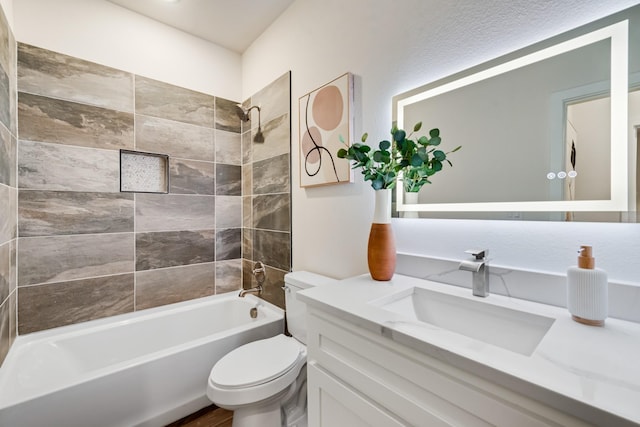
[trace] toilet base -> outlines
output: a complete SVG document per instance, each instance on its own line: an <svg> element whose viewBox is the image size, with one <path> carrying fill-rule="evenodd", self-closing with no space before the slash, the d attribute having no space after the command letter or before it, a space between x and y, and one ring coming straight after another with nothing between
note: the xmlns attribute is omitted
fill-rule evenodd
<svg viewBox="0 0 640 427"><path fill-rule="evenodd" d="M255 404L230 407L226 408L234 411L232 427L282 427L286 418L286 427L307 427L307 404L306 381L306 363L302 368L297 378L287 389L283 390L276 395Z"/></svg>
<svg viewBox="0 0 640 427"><path fill-rule="evenodd" d="M266 406L258 405L252 405L240 408L234 411L232 427L281 427L282 425L281 406L279 401L276 401L271 404Z"/></svg>

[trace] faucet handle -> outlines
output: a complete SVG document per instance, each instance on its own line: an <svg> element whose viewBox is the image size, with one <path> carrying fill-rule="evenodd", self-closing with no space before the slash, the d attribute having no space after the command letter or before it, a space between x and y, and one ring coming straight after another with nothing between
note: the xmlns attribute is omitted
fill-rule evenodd
<svg viewBox="0 0 640 427"><path fill-rule="evenodd" d="M489 250L487 249L470 249L465 251L465 253L472 255L476 260L483 260L487 258L488 256Z"/></svg>

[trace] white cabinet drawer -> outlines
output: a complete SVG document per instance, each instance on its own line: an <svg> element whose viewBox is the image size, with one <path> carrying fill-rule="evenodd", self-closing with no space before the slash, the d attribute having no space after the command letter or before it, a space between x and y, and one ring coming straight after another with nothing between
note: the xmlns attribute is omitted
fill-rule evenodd
<svg viewBox="0 0 640 427"><path fill-rule="evenodd" d="M308 409L309 427L335 427L339 426L360 427L402 427L408 425L382 409L362 395L328 373L313 362L309 362L307 370L308 380Z"/></svg>
<svg viewBox="0 0 640 427"><path fill-rule="evenodd" d="M311 309L308 314L308 342L309 358L361 395L410 425L443 425L477 427L493 425L527 427L554 426L558 427L587 426L584 422L526 397L514 393L497 385L413 350L400 346L391 340L335 318L323 312Z"/></svg>

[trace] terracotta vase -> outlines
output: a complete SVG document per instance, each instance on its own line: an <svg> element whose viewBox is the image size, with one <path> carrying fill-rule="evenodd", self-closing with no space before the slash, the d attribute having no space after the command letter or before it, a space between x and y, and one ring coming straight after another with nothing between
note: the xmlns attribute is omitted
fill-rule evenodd
<svg viewBox="0 0 640 427"><path fill-rule="evenodd" d="M389 281L393 276L395 271L396 257L395 241L391 224L391 190L386 189L375 191L375 209L368 242L368 265L371 276L374 280L383 281Z"/></svg>

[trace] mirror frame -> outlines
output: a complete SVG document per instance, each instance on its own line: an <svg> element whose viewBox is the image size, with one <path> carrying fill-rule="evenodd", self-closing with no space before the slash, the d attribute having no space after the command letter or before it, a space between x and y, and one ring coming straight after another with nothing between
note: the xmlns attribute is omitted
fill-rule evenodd
<svg viewBox="0 0 640 427"><path fill-rule="evenodd" d="M611 182L611 200L537 201L527 202L503 202L408 204L404 203L403 185L396 186L396 210L400 212L574 212L582 211L591 212L629 211L628 157L629 145L627 138L628 104L628 78L629 19L624 20L560 42L558 40L575 34L579 29L537 44L438 81L398 95L393 98L394 115L398 128L404 129L404 108L415 103L540 61L602 40L611 39Z"/></svg>

